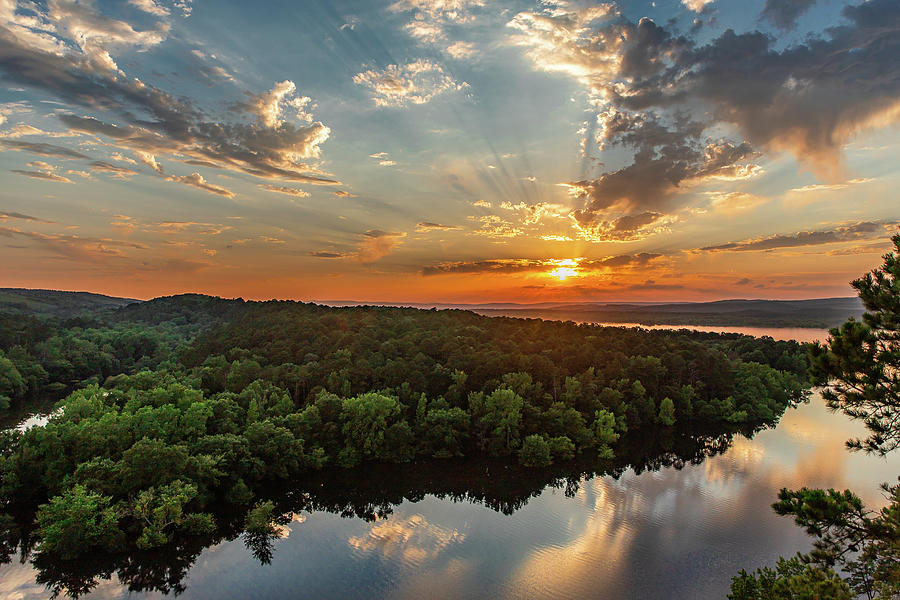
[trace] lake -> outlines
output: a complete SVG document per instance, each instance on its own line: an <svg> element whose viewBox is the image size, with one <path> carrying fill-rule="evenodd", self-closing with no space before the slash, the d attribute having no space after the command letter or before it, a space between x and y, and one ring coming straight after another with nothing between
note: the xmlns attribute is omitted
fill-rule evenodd
<svg viewBox="0 0 900 600"><path fill-rule="evenodd" d="M311 508L295 512L272 547L271 564L260 564L240 537L200 551L182 582L184 599L257 598L476 598L725 599L732 576L740 569L772 564L778 557L809 549L809 538L787 518L777 516L769 507L782 487L820 486L854 489L871 506L882 502L878 483L895 480L900 472L900 457L878 458L846 452L843 441L864 431L859 425L826 410L818 393L809 402L788 410L778 426L746 437L706 440L698 459L693 446L675 444L663 460L622 468L613 475L583 478L574 485L550 485L538 473L533 476L492 463L473 474L462 469L409 466L363 469L343 475L334 492L314 492L296 501ZM15 561L0 567L0 598L46 598L50 593L35 581L36 570ZM160 593L129 593L115 575L98 583L88 598L165 597ZM760 333L783 339L786 331L768 328ZM503 490L482 491L493 480ZM807 329L805 333L822 339L824 332Z"/></svg>

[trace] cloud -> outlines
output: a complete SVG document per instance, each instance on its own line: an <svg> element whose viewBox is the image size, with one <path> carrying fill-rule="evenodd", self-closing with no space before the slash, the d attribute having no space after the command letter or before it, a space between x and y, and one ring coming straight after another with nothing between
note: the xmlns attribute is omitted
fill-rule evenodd
<svg viewBox="0 0 900 600"><path fill-rule="evenodd" d="M345 253L341 252L327 251L313 251L308 253L307 255L319 258L334 259L341 259L348 258L354 256L353 254Z"/></svg>
<svg viewBox="0 0 900 600"><path fill-rule="evenodd" d="M735 214L749 211L769 202L769 199L743 192L711 192L708 194L710 198L710 205L713 210L720 213L729 214Z"/></svg>
<svg viewBox="0 0 900 600"><path fill-rule="evenodd" d="M345 190L337 190L333 192L333 194L338 197L350 198L357 197L357 195Z"/></svg>
<svg viewBox="0 0 900 600"><path fill-rule="evenodd" d="M87 159L89 157L80 152L61 146L49 143L35 142L29 142L5 139L0 139L0 145L12 150L24 151L43 156L50 156L68 159Z"/></svg>
<svg viewBox="0 0 900 600"><path fill-rule="evenodd" d="M416 232L420 233L424 233L434 231L438 231L459 230L461 227L429 222L418 222L416 228Z"/></svg>
<svg viewBox="0 0 900 600"><path fill-rule="evenodd" d="M63 176L57 175L53 173L42 171L30 171L26 170L12 169L11 172L32 178L65 183L73 183L71 180Z"/></svg>
<svg viewBox="0 0 900 600"><path fill-rule="evenodd" d="M843 242L856 241L881 237L894 230L900 221L892 221L880 222L864 221L836 227L831 229L801 232L785 235L774 235L766 237L756 238L701 248L701 251L715 252L726 251L764 251L787 248L822 245Z"/></svg>
<svg viewBox="0 0 900 600"><path fill-rule="evenodd" d="M153 0L128 0L129 4L130 4L145 12L156 16L163 17L168 16L170 13L169 9L163 6L158 4Z"/></svg>
<svg viewBox="0 0 900 600"><path fill-rule="evenodd" d="M447 92L463 90L469 86L466 82L458 83L438 64L425 59L420 59L404 65L391 64L382 70L369 70L359 73L352 78L355 83L369 89L376 106L383 107L402 107L427 103L437 96Z"/></svg>
<svg viewBox="0 0 900 600"><path fill-rule="evenodd" d="M161 175L164 175L164 171L163 168L156 159L154 155L150 153L141 151L136 151L135 154L143 163L149 166L156 172Z"/></svg>
<svg viewBox="0 0 900 600"><path fill-rule="evenodd" d="M767 0L761 14L761 18L778 28L784 31L789 31L796 27L798 19L806 12L815 5L817 0Z"/></svg>
<svg viewBox="0 0 900 600"><path fill-rule="evenodd" d="M358 261L365 263L370 263L390 254L400 243L407 233L397 232L389 232L375 229L371 229L362 234L362 238L358 245L356 257Z"/></svg>
<svg viewBox="0 0 900 600"><path fill-rule="evenodd" d="M657 253L638 253L640 254L612 256L595 259L578 258L570 259L537 259L515 258L491 259L468 261L445 262L430 266L426 266L421 269L421 275L428 276L450 274L477 274L552 273L564 268L571 271L570 276L577 276L596 271L642 267L664 255Z"/></svg>
<svg viewBox="0 0 900 600"><path fill-rule="evenodd" d="M682 0L682 4L688 9L698 13L704 11L704 9L715 0Z"/></svg>
<svg viewBox="0 0 900 600"><path fill-rule="evenodd" d="M393 166L397 164L396 161L390 160L387 152L379 152L368 155L371 158L377 160L379 165L384 166Z"/></svg>
<svg viewBox="0 0 900 600"><path fill-rule="evenodd" d="M445 52L451 57L458 60L468 60L473 58L478 53L473 43L461 41L457 41L446 47Z"/></svg>
<svg viewBox="0 0 900 600"><path fill-rule="evenodd" d="M868 244L833 250L827 253L831 256L841 256L865 254L883 254L891 252L891 240L887 239L876 243Z"/></svg>
<svg viewBox="0 0 900 600"><path fill-rule="evenodd" d="M124 249L147 249L143 244L132 242L100 238L84 238L72 235L52 234L47 234L25 231L14 228L0 227L0 236L9 237L18 237L28 239L59 256L78 261L95 263L104 262L110 258L125 256Z"/></svg>
<svg viewBox="0 0 900 600"><path fill-rule="evenodd" d="M270 184L260 184L260 187L269 191L297 197L309 197L310 193L297 188L282 186L278 186Z"/></svg>
<svg viewBox="0 0 900 600"><path fill-rule="evenodd" d="M523 231L512 223L496 215L485 215L481 216L470 216L469 219L480 223L480 227L472 232L473 234L496 238L506 238L517 237L523 234Z"/></svg>
<svg viewBox="0 0 900 600"><path fill-rule="evenodd" d="M833 191L842 190L854 185L870 182L874 180L870 178L855 178L842 183L817 184L813 184L791 189L790 192L799 193L803 193L825 191Z"/></svg>
<svg viewBox="0 0 900 600"><path fill-rule="evenodd" d="M584 240L593 242L616 241L620 242L641 240L657 233L668 231L671 224L677 221L677 217L651 211L624 215L608 219L598 219L593 215L584 211L576 210L571 213L572 223L579 237Z"/></svg>
<svg viewBox="0 0 900 600"><path fill-rule="evenodd" d="M5 80L51 96L65 105L101 112L116 122L101 121L91 115L59 114L60 121L72 131L107 137L118 148L197 161L267 179L281 179L322 184L338 183L306 161L320 157L321 145L330 137L330 129L320 122L310 120L302 108L310 102L297 94L291 82L282 82L252 102L232 103L238 110L257 118L254 123L242 118L227 120L194 106L192 102L128 75L112 59L113 52L143 50L163 42L170 26L165 19L139 31L127 23L104 16L90 3L77 3L66 0L52 0L46 7L30 3L31 17L16 14L14 3L0 5L0 22L15 25L0 28L0 68ZM34 145L16 147L5 139L5 147L71 158L85 158L79 151ZM282 112L288 108L296 109L290 118L301 122L288 122ZM191 5L185 1L174 5L187 14Z"/></svg>
<svg viewBox="0 0 900 600"><path fill-rule="evenodd" d="M832 179L842 172L842 149L857 133L900 121L900 63L892 58L900 53L900 10L895 0L872 0L842 8L843 22L786 48L770 35L757 31L739 34L730 29L704 44L645 18L635 23L620 15L613 4L577 10L571 3L548 0L538 9L518 13L509 21L510 43L522 48L537 70L567 74L582 85L597 116L582 128L585 155L615 147L633 152L633 161L594 178L570 182L583 206L575 215L580 226L591 230L596 222L610 221L609 212L628 215L645 212L672 213L689 200L681 192L716 179L731 180L753 177L762 171L753 161L763 152L775 155L786 150L820 178Z"/></svg>
<svg viewBox="0 0 900 600"><path fill-rule="evenodd" d="M130 176L137 174L137 171L102 161L96 160L98 161L91 161L88 166L88 169L93 172L97 171L107 173L117 178L124 179Z"/></svg>
<svg viewBox="0 0 900 600"><path fill-rule="evenodd" d="M461 22L469 21L471 17L468 13L472 8L484 6L484 0L398 0L389 7L390 11L399 12L413 11L421 15L420 19L442 20L446 21Z"/></svg>
<svg viewBox="0 0 900 600"><path fill-rule="evenodd" d="M34 222L45 223L49 224L53 222L25 214L11 211L0 210L0 222L4 223L11 220L20 220Z"/></svg>
<svg viewBox="0 0 900 600"><path fill-rule="evenodd" d="M526 272L544 272L552 269L553 265L537 259L491 259L487 260L447 262L432 266L426 266L421 269L421 275L426 276L449 274L515 273Z"/></svg>
<svg viewBox="0 0 900 600"><path fill-rule="evenodd" d="M234 194L226 188L208 183L203 176L196 172L189 175L180 176L174 175L170 175L165 178L166 180L185 184L201 189L210 193L220 195L229 198L233 198Z"/></svg>
<svg viewBox="0 0 900 600"><path fill-rule="evenodd" d="M539 202L531 205L521 202L514 204L508 201L504 201L500 203L500 208L507 210L516 211L523 215L523 225L535 225L541 222L542 218L546 216L553 218L561 218L567 216L569 210L559 204L544 202Z"/></svg>
<svg viewBox="0 0 900 600"><path fill-rule="evenodd" d="M313 116L305 110L311 101L310 97L296 97L296 84L292 81L286 80L276 84L271 90L255 97L250 107L266 128L276 129L284 124L283 113L286 108L294 109L296 118L303 121L312 122Z"/></svg>

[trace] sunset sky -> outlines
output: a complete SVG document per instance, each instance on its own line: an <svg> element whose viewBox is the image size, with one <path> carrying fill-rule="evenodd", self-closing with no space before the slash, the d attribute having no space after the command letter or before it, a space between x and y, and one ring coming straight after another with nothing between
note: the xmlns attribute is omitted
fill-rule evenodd
<svg viewBox="0 0 900 600"><path fill-rule="evenodd" d="M0 0L0 286L92 291L137 299L189 291L248 298L438 302L647 301L853 296L848 281L877 265L900 221L900 2L815 0L665 0L600 4L558 0L294 0L255 2L204 0Z"/></svg>

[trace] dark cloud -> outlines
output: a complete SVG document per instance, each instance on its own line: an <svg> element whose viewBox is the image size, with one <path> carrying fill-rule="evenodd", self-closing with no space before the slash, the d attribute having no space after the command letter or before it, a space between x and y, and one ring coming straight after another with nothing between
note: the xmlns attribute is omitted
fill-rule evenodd
<svg viewBox="0 0 900 600"><path fill-rule="evenodd" d="M700 250L709 252L730 251L764 251L785 248L821 245L842 242L863 240L876 238L888 235L900 222L891 221L889 222L860 222L837 227L825 230L801 232L788 235L775 235L767 237L745 240L701 248Z"/></svg>
<svg viewBox="0 0 900 600"><path fill-rule="evenodd" d="M586 86L598 111L597 120L587 128L586 153L615 146L634 150L633 162L595 177L572 182L573 193L584 205L574 215L586 239L604 240L614 218L648 212L671 214L685 201L676 195L685 187L712 179L740 179L760 172L751 162L762 151L774 153L788 151L823 178L841 176L842 149L857 132L897 121L900 114L900 4L895 0L871 0L843 8L842 22L787 48L771 35L758 31L738 33L730 29L704 44L645 18L634 24L615 13L570 9L563 5L518 14L509 25L520 32L515 39L540 70L570 73ZM769 0L766 15L781 24L789 24L807 9L812 1ZM725 131L734 131L734 137L715 139Z"/></svg>
<svg viewBox="0 0 900 600"><path fill-rule="evenodd" d="M761 18L778 28L785 31L792 30L797 24L798 19L813 6L815 5L817 0L766 0L765 6L761 14Z"/></svg>
<svg viewBox="0 0 900 600"><path fill-rule="evenodd" d="M753 283L753 281L748 278L742 278L734 283L734 285L740 286L749 285Z"/></svg>
<svg viewBox="0 0 900 600"><path fill-rule="evenodd" d="M829 28L820 36L778 52L775 39L759 31L739 34L729 30L705 46L680 46L667 61L667 67L650 76L638 78L623 88L608 87L614 105L629 110L667 109L694 106L711 110L716 121L734 124L750 144L776 151L788 150L821 173L832 173L839 165L841 149L857 131L896 117L897 98L900 93L900 63L895 59L900 53L900 5L894 0L873 0L842 9L845 24Z"/></svg>

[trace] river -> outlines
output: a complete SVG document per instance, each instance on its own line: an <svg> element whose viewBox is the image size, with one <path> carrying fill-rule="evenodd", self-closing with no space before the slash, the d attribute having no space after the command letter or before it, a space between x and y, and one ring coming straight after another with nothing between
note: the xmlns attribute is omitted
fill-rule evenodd
<svg viewBox="0 0 900 600"><path fill-rule="evenodd" d="M820 486L854 489L870 506L883 503L879 483L895 480L900 472L900 455L884 459L848 452L843 445L846 438L864 433L861 427L839 414L831 414L814 392L810 402L788 410L778 426L748 438L737 434L726 451L697 462L635 472L631 467L619 475L583 479L576 490L549 486L508 515L479 502L425 494L392 506L389 516L371 521L323 511L301 511L284 527L282 538L276 541L270 565L255 560L240 538L203 550L183 581L183 599L257 598L262 599L301 598L480 598L725 599L732 576L740 569L773 564L777 557L809 549L809 538L787 518L777 516L769 507L782 487ZM0 567L0 598L47 598L46 588L36 582L33 567L15 561ZM89 598L165 597L158 593L130 593L115 577L100 582ZM785 330L767 329L759 332L779 339L788 335ZM807 329L805 340L825 333Z"/></svg>

